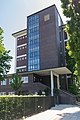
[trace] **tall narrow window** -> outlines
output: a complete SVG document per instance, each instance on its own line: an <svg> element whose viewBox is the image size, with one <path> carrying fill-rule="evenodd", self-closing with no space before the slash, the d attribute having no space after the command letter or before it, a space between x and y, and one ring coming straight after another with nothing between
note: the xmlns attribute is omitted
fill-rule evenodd
<svg viewBox="0 0 80 120"><path fill-rule="evenodd" d="M40 64L39 49L39 16L37 15L33 15L29 17L28 18L28 71L39 70L40 68Z"/></svg>

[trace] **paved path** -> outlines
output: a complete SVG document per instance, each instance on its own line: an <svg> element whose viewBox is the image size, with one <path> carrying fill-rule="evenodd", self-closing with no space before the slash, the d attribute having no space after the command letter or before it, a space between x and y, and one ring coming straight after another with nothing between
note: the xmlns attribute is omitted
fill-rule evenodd
<svg viewBox="0 0 80 120"><path fill-rule="evenodd" d="M37 114L25 119L26 120L80 120L80 106L74 105L56 105L55 107L51 108L51 109L38 114Z"/></svg>

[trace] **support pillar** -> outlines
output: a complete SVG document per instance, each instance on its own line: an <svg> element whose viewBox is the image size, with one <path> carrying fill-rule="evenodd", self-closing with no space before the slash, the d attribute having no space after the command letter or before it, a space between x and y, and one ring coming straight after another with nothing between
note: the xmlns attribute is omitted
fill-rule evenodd
<svg viewBox="0 0 80 120"><path fill-rule="evenodd" d="M60 89L59 77L59 75L57 75L57 89Z"/></svg>
<svg viewBox="0 0 80 120"><path fill-rule="evenodd" d="M53 71L52 70L50 71L51 77L51 96L53 96L53 91L54 87L53 76Z"/></svg>

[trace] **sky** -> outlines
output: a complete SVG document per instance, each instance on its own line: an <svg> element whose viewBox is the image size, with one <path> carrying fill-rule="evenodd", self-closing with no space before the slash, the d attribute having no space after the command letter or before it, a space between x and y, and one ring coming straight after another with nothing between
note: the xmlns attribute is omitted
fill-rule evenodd
<svg viewBox="0 0 80 120"><path fill-rule="evenodd" d="M65 15L64 17L62 11L61 7L61 3L60 0L0 0L0 28L1 26L4 31L3 38L4 36L4 42L3 40L4 45L6 48L6 49L11 51L9 55L11 55L13 58L11 63L9 64L11 64L11 68L9 74L14 73L15 69L15 39L12 35L12 33L14 33L21 30L26 28L27 26L27 16L32 14L45 8L50 6L51 5L55 4L64 22L66 21Z"/></svg>

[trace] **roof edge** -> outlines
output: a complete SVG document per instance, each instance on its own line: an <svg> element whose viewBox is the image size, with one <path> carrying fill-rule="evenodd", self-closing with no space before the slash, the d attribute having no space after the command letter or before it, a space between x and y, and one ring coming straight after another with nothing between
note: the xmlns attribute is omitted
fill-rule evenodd
<svg viewBox="0 0 80 120"><path fill-rule="evenodd" d="M27 29L22 29L24 30L21 30L12 34L13 38L14 36L15 38L21 36L19 35L27 34Z"/></svg>

